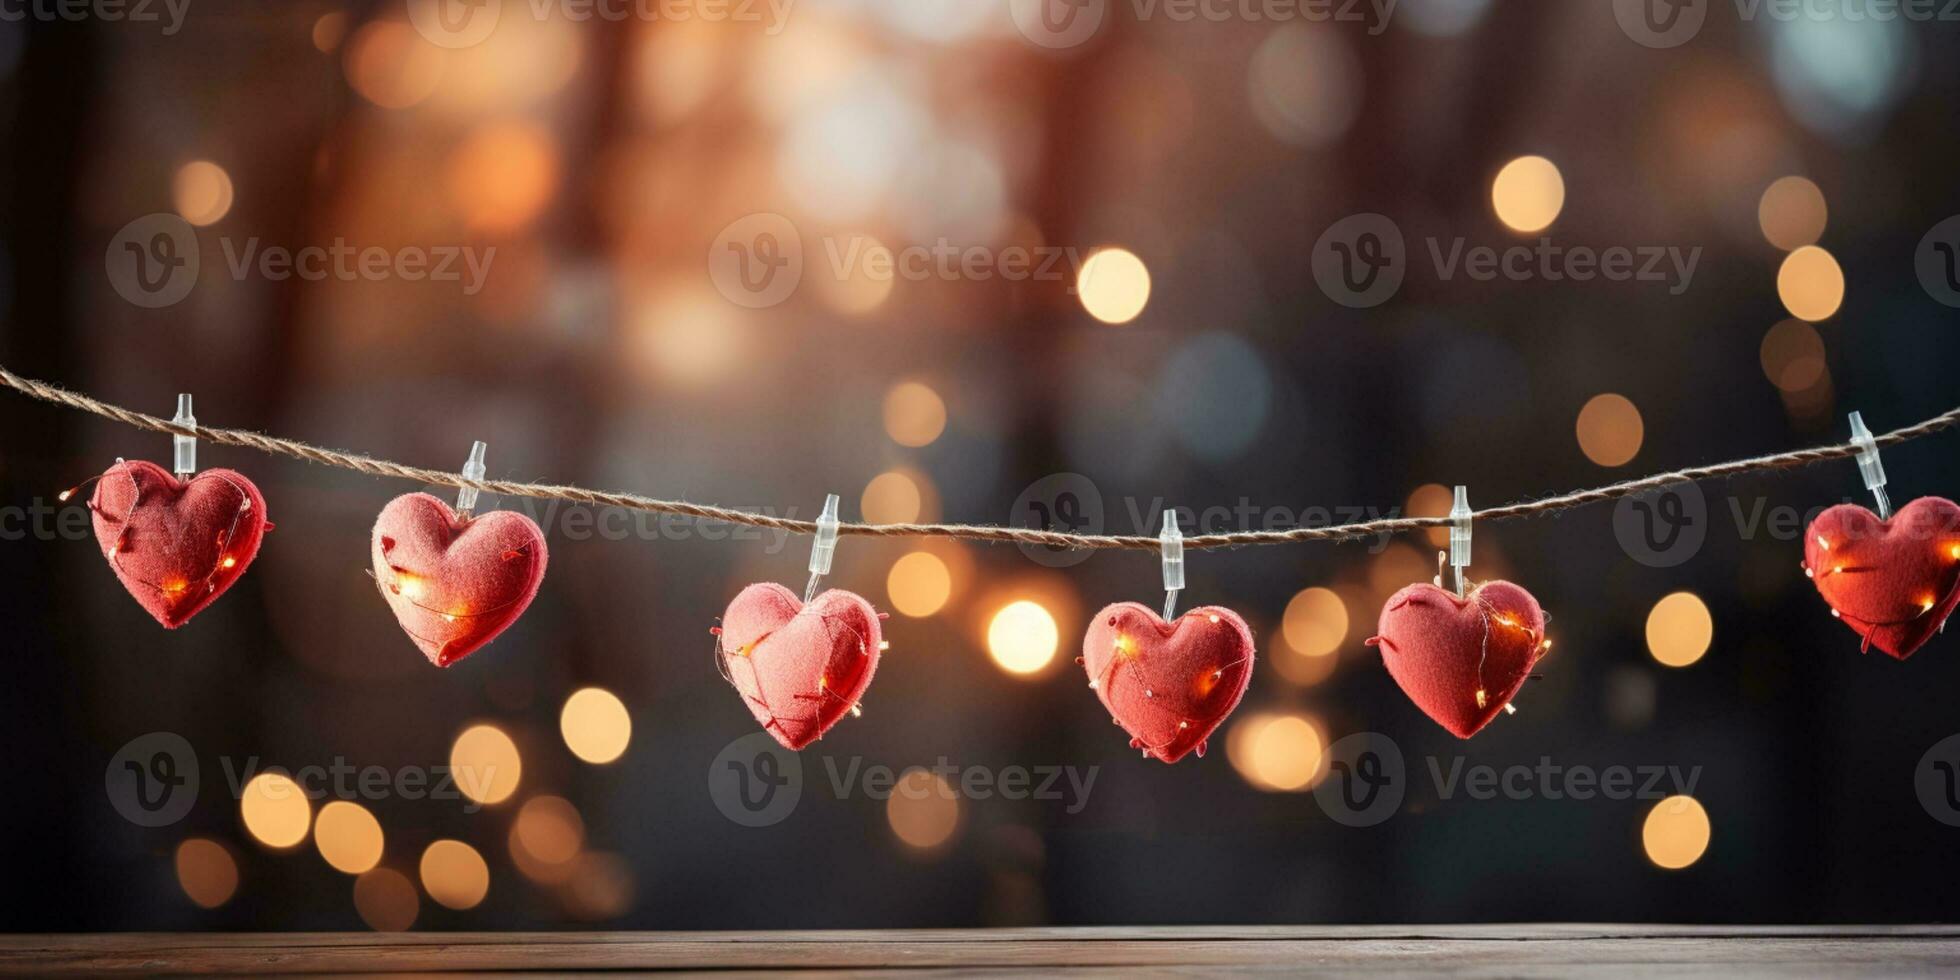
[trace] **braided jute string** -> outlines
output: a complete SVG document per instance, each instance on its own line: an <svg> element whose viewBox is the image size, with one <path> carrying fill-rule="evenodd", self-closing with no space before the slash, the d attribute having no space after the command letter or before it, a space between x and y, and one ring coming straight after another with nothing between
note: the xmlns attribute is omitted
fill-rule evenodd
<svg viewBox="0 0 1960 980"><path fill-rule="evenodd" d="M180 426L166 419L136 412L49 384L19 377L0 365L0 382L30 397L74 408L153 432L189 436L217 444L245 447L375 476L394 477L433 486L477 488L480 492L564 501L681 516L814 535L816 523L721 507L564 485L469 479L452 472L415 467L243 430ZM1544 514L1699 480L1794 468L1857 455L1857 445L1844 443L1689 468L1536 500L1516 502L1473 512L1473 520L1492 521ZM1091 535L992 525L897 523L893 524L840 524L839 534L884 537L940 537L1074 549L1159 549L1155 536ZM1317 541L1342 541L1449 526L1447 516L1386 518L1346 524L1281 530L1227 532L1186 537L1183 546L1195 549ZM1960 406L1934 417L1875 437L1876 445L1891 447L1960 424Z"/></svg>

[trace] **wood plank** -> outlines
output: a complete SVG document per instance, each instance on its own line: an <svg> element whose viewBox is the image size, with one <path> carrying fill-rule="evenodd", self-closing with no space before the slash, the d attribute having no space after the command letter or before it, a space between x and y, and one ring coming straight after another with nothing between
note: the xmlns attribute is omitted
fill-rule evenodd
<svg viewBox="0 0 1960 980"><path fill-rule="evenodd" d="M1206 974L1320 969L1387 973L1431 971L1458 976L1568 976L1578 972L1602 975L1662 970L1687 976L1954 975L1960 972L1960 929L1945 926L1755 927L1551 924L1482 926L1146 927L724 933L674 933L148 934L0 936L0 972L15 974L200 973L237 974L471 971L559 972L589 970L753 970L951 972L974 975L1041 972Z"/></svg>

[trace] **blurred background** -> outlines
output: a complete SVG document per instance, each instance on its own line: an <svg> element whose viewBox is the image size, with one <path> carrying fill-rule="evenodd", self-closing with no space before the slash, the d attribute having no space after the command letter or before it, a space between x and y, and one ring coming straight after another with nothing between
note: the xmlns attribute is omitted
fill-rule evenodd
<svg viewBox="0 0 1960 980"><path fill-rule="evenodd" d="M485 439L493 477L620 489L809 518L834 491L848 520L1013 523L1150 535L1166 503L1196 510L1209 531L1447 510L1450 483L1482 506L1843 438L1852 408L1885 432L1960 403L1952 311L1916 256L1960 202L1952 134L1956 24L1702 3L1694 31L1636 4L1415 0L1343 14L1309 5L1028 4L989 0L800 0L787 4L188 0L147 20L30 4L1 19L0 365L160 416L193 391L200 420L446 469ZM1802 577L1800 525L1815 507L1866 497L1849 461L1704 486L1703 540L1664 563L1622 542L1611 505L1477 528L1473 578L1514 578L1550 610L1555 648L1507 717L1460 743L1415 710L1364 643L1388 594L1434 573L1435 537L1191 553L1185 602L1238 609L1261 644L1251 690L1204 757L1165 767L1128 749L1073 663L1087 616L1108 601L1162 599L1154 553L1069 555L945 541L844 539L829 582L887 609L890 648L857 718L803 754L804 790L787 820L753 829L725 817L708 790L712 760L756 725L715 669L708 627L745 583L802 583L809 541L497 498L544 524L553 556L540 598L508 634L451 670L433 669L401 633L365 572L373 516L408 485L207 444L199 460L258 480L277 528L246 578L184 629L164 632L115 583L76 508L54 497L120 457L166 459L168 439L8 394L0 398L6 670L0 685L0 890L6 930L745 928L1500 920L1935 921L1954 917L1955 835L1913 791L1921 756L1959 727L1960 658L1941 637L1906 664L1864 655ZM1688 801L1443 797L1427 767L1539 765L1665 766L1699 773ZM1370 730L1397 742L1412 776L1400 813L1367 829L1330 820L1314 797L1333 740ZM178 733L201 765L197 803L173 825L139 827L105 797L105 769L132 738ZM266 767L432 768L455 763L499 772L470 799L284 793ZM1330 227L1353 214L1382 214L1404 239L1401 287L1367 307L1315 275ZM1484 279L1450 263L1451 251L1541 246L1674 251L1694 269L1578 281L1530 261ZM940 792L937 767L1095 767L1088 795L1068 802ZM1895 502L1960 486L1951 435L1886 451ZM175 300L132 292L117 263L132 239L157 260L200 259ZM389 257L369 271L293 276L253 256L339 244ZM413 250L479 257L482 275L407 276L393 260ZM834 792L830 771L886 765L912 793ZM186 251L156 250L141 220L185 234Z"/></svg>

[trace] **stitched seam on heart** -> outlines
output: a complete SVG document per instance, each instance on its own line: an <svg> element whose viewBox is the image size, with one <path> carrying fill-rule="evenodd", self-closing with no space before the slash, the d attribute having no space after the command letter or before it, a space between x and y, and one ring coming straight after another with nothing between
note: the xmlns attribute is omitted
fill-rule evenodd
<svg viewBox="0 0 1960 980"><path fill-rule="evenodd" d="M1488 685L1484 675L1484 666L1487 659L1490 634L1490 622L1497 609L1480 595L1483 586L1479 584L1471 593L1471 598L1479 607L1485 631L1477 671L1478 691L1488 693ZM1524 627L1520 623L1517 627L1525 631L1528 644L1526 658L1518 688L1505 692L1508 696L1503 704L1508 704L1522 686L1523 679L1528 679L1530 669L1537 663L1536 653L1540 642L1539 630ZM1479 705L1480 710L1487 706Z"/></svg>
<svg viewBox="0 0 1960 980"><path fill-rule="evenodd" d="M819 694L793 693L792 700L800 702L815 702L810 713L800 716L779 713L764 689L761 673L756 665L756 657L763 653L764 644L779 632L781 628L765 631L746 647L747 653L729 653L721 640L716 641L717 660L723 678L742 695L745 701L760 707L769 717L763 730L776 729L795 742L800 740L788 728L792 723L820 731L825 728L824 698L834 698L848 711L856 709L860 702L843 697L829 684L826 659L826 672L820 676ZM871 654L868 634L838 617L813 611L817 603L798 608L791 618L807 614L815 616L824 629L828 647L834 653L837 639L834 628L847 629L856 639L860 658L868 658ZM753 696L741 691L730 672L728 661L733 655L749 663L751 681L757 693ZM862 667L849 686L856 688L861 685L863 675Z"/></svg>
<svg viewBox="0 0 1960 980"><path fill-rule="evenodd" d="M472 619L497 614L518 605L526 600L522 597L508 601L501 605L474 612L453 613L423 604L377 581L377 585L382 588L392 604L396 598L415 608L452 621L459 619ZM423 581L435 580L435 576L423 574L390 563L387 567L398 575L407 575Z"/></svg>
<svg viewBox="0 0 1960 980"><path fill-rule="evenodd" d="M1918 613L1903 620L1887 621L1867 620L1838 610L1839 617L1851 622L1864 624L1868 630L1872 629L1904 626L1917 622L1948 603L1960 589L1960 571L1956 571L1954 582L1937 602L1925 607Z"/></svg>
<svg viewBox="0 0 1960 980"><path fill-rule="evenodd" d="M742 691L728 671L723 670L723 677L743 696L744 700L758 705L769 714L769 720L764 725L764 731L774 728L793 738L784 724L785 716L779 714L767 696L761 674L755 663L755 656L761 652L763 644L778 631L769 629L748 645L746 654L734 654L749 665L751 682L756 692L754 696ZM802 718L788 717L788 721L804 724L818 724L817 717ZM730 656L718 641L718 648L722 649L723 655L720 659L724 665ZM800 608L796 614L802 614Z"/></svg>

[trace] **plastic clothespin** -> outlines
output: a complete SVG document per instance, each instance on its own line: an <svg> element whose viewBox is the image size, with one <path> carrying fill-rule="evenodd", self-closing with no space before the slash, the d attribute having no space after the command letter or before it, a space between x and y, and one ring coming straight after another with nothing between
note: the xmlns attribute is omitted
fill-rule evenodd
<svg viewBox="0 0 1960 980"><path fill-rule="evenodd" d="M195 436L173 434L174 472L179 478L187 478L196 472L196 460L197 440ZM182 393L178 395L176 414L171 421L175 424L195 429L197 423L193 414L191 394Z"/></svg>
<svg viewBox="0 0 1960 980"><path fill-rule="evenodd" d="M1163 614L1163 619L1167 622L1173 618L1178 593L1185 587L1185 574L1182 536L1175 511L1167 507L1163 512L1162 529L1159 536L1163 579L1166 592Z"/></svg>
<svg viewBox="0 0 1960 980"><path fill-rule="evenodd" d="M1883 520L1889 520L1891 516L1891 506L1885 488L1887 480L1873 435L1864 422L1860 412L1854 410L1850 415L1853 444L1858 447L1857 461L1864 486L1876 496L1879 517Z"/></svg>
<svg viewBox="0 0 1960 980"><path fill-rule="evenodd" d="M831 570L839 533L839 495L832 494L827 496L824 507L817 521L817 531L808 568L811 574L804 596L804 603L811 602L815 598L819 580Z"/></svg>
<svg viewBox="0 0 1960 980"><path fill-rule="evenodd" d="M487 473L485 458L487 447L483 441L475 441L461 474L466 480L483 480ZM471 517L477 503L479 492L475 487L465 486L458 489L457 508L459 515L465 518Z"/></svg>
<svg viewBox="0 0 1960 980"><path fill-rule="evenodd" d="M1456 595L1462 598L1465 594L1465 578L1464 569L1470 564L1472 551L1472 512L1468 504L1466 486L1459 485L1454 488L1453 506L1449 514L1450 523L1450 564L1453 570Z"/></svg>

